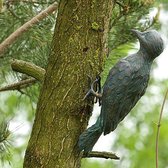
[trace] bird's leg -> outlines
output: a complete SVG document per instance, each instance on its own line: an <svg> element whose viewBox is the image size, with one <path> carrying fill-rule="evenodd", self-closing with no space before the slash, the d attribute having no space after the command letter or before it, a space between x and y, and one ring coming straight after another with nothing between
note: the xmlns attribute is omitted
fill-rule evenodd
<svg viewBox="0 0 168 168"><path fill-rule="evenodd" d="M95 92L99 94L100 95L101 94L102 96L101 87L101 78L98 74L96 78L97 80L96 84L96 88ZM95 103L99 102L99 106L101 106L101 97L96 97L95 99Z"/></svg>
<svg viewBox="0 0 168 168"><path fill-rule="evenodd" d="M95 81L91 84L91 88L90 89L84 97L83 99L85 99L89 96L92 95L96 97L96 99L99 99L99 106L101 101L102 100L100 100L102 96L101 90L100 79L102 78L98 77L97 77ZM96 83L96 91L94 90L94 86Z"/></svg>
<svg viewBox="0 0 168 168"><path fill-rule="evenodd" d="M97 85L98 83L97 87L98 93L101 93L101 77L99 76L97 76Z"/></svg>
<svg viewBox="0 0 168 168"><path fill-rule="evenodd" d="M99 102L99 106L101 106L101 100L102 95L101 84L101 77L99 75L95 78L97 79L96 87L96 91L100 96L101 94L101 97L96 97L96 99L95 103Z"/></svg>

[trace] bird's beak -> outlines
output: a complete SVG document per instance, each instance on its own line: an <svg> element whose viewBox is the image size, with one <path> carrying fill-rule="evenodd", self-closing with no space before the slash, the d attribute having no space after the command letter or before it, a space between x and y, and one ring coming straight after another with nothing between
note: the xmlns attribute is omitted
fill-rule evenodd
<svg viewBox="0 0 168 168"><path fill-rule="evenodd" d="M139 31L134 29L131 29L131 32L138 37L139 40L142 36L142 32Z"/></svg>

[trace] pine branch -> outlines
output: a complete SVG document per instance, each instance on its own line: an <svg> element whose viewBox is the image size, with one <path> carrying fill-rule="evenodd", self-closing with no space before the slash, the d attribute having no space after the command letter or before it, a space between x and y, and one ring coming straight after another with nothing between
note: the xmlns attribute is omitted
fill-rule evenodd
<svg viewBox="0 0 168 168"><path fill-rule="evenodd" d="M37 82L37 80L33 78L28 79L24 80L23 80L16 83L10 84L6 86L0 88L0 92L5 91L15 90L19 90L27 87Z"/></svg>
<svg viewBox="0 0 168 168"><path fill-rule="evenodd" d="M102 152L96 151L92 151L90 152L86 155L83 154L82 157L85 158L89 158L94 157L98 158L111 159L119 160L120 158L113 153L109 152Z"/></svg>
<svg viewBox="0 0 168 168"><path fill-rule="evenodd" d="M41 4L39 5L46 4L51 4L55 1L53 0L53 2L47 1L43 1L45 2L40 1L36 0L38 1L32 0L34 1L30 0L8 0L7 4L8 3L12 4L20 2L22 3L35 4Z"/></svg>
<svg viewBox="0 0 168 168"><path fill-rule="evenodd" d="M9 121L5 120L3 116L4 115L1 115L0 124L0 163L3 165L5 161L9 161L10 164L9 158L10 156L10 150L12 146L10 138L11 132L9 129Z"/></svg>
<svg viewBox="0 0 168 168"><path fill-rule="evenodd" d="M34 78L41 82L43 82L45 73L46 72L45 69L44 69L40 67L35 65L35 64L28 62L20 60L19 60L13 59L15 60L12 60L11 64L12 70L25 74Z"/></svg>
<svg viewBox="0 0 168 168"><path fill-rule="evenodd" d="M15 42L13 41L16 41L18 37L19 37L25 32L30 29L33 25L38 23L40 21L45 18L50 14L57 9L57 3L54 3L51 5L43 11L41 12L30 20L23 25L14 32L0 44L0 57L3 57L3 55L2 55L5 50L13 43Z"/></svg>

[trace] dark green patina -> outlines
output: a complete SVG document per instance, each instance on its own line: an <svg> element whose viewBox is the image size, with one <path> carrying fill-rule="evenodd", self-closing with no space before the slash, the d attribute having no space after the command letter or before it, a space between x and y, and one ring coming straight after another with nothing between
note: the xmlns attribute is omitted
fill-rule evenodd
<svg viewBox="0 0 168 168"><path fill-rule="evenodd" d="M93 147L102 133L105 135L116 129L117 126L125 117L128 114L138 101L144 94L148 85L150 74L150 70L154 59L162 53L163 49L163 41L158 32L154 30L144 31L146 32L142 32L135 30L131 31L136 35L139 40L140 44L140 48L138 52L134 54L128 56L120 60L110 71L107 78L103 88L102 99L101 97L102 102L101 113L96 122L96 123L81 134L78 143L80 151L84 150L84 153L87 153L92 150ZM97 94L94 95L97 96Z"/></svg>

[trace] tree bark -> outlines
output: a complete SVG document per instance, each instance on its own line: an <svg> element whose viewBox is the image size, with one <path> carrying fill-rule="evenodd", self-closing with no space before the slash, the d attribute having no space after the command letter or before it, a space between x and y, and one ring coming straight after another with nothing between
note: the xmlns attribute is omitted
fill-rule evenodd
<svg viewBox="0 0 168 168"><path fill-rule="evenodd" d="M113 5L113 1L109 0L101 0L97 1L93 0L61 0L59 6L58 13L51 51L45 77L44 83L40 95L33 127L30 140L26 151L24 163L24 168L79 168L80 166L81 155L77 145L79 135L83 132L87 125L90 114L92 110L93 104L91 99L83 101L83 98L90 86L89 85L88 75L95 79L97 74L101 73L106 54L107 44L107 38L112 9Z"/></svg>

